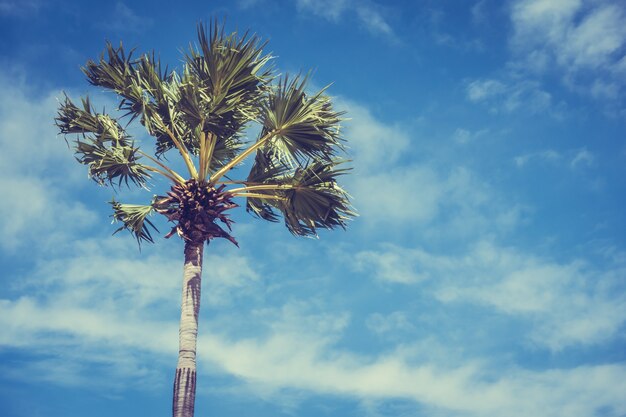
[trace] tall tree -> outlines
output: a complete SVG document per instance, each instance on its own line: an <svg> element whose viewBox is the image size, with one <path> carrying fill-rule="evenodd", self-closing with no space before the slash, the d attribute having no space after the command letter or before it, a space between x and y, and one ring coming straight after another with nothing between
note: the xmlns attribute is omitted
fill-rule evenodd
<svg viewBox="0 0 626 417"><path fill-rule="evenodd" d="M223 26L216 23L208 27L198 25L198 44L185 53L182 73L163 69L154 52L133 58L132 53L108 43L98 61L89 60L82 69L90 84L114 92L123 115L118 117L96 112L87 96L77 105L66 95L60 104L56 123L62 135L75 135L74 149L78 162L87 166L90 177L100 185L148 187L150 178L158 174L170 182L170 190L154 197L148 205L125 204L112 199L113 219L121 224L117 231L127 229L140 242L153 242L152 232L158 231L150 218L154 214L162 214L173 226L166 239L175 234L184 240L184 267L179 339L179 354L174 383L173 417L190 417L194 415L196 379L196 346L201 287L202 258L205 244L216 238L225 238L235 244L228 211L238 206L235 199L244 197L246 210L261 219L276 222L281 215L290 232L298 236L316 235L317 229L345 228L347 220L354 215L346 193L337 185L337 177L347 171L339 154L343 150L339 127L342 113L335 110L324 90L310 95L306 88L308 77L276 77L268 66L271 57L262 53L264 45L255 35L226 33ZM155 141L154 153L145 152L127 132L126 126L137 119ZM188 172L181 176L162 158L169 151L180 156ZM246 176L238 180L230 178L231 170L241 165L248 157L253 158ZM260 124L260 132L255 141L245 142L243 133L254 123Z"/></svg>

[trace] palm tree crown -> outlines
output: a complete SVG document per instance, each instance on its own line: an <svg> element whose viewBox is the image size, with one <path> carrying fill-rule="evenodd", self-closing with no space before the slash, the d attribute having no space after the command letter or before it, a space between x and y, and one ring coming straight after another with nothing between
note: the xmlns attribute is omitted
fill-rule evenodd
<svg viewBox="0 0 626 417"><path fill-rule="evenodd" d="M98 61L89 60L82 70L91 84L115 92L119 99L119 108L124 114L118 118L96 112L87 96L77 105L65 96L59 107L56 123L62 134L78 134L75 144L76 160L88 167L90 177L101 185L133 185L147 189L150 178L158 173L171 183L171 188L163 195L155 195L148 205L125 204L112 200L113 218L134 235L137 240L153 242L151 231L157 230L149 217L153 213L161 214L175 224L166 238L176 233L186 241L203 242L220 236L236 243L230 232L231 221L226 211L237 206L235 198L244 197L247 211L264 220L277 221L281 214L288 229L297 236L315 235L318 228L345 227L348 219L354 215L346 193L337 184L337 177L348 170L340 165L346 161L337 155L343 148L339 129L342 113L335 110L324 90L312 95L306 91L307 77L275 77L268 63L272 58L261 51L264 46L256 36L228 34L216 23L207 28L198 25L198 46L191 46L185 56L181 74L163 68L153 53L135 58L120 45L116 48L109 42ZM122 124L123 119L127 124L137 119L157 142L152 155L139 147ZM164 163L163 155L174 148L181 157L189 175L183 176ZM238 181L226 177L228 173L250 156L254 156L248 176ZM244 132L254 121L260 125L260 134L254 142L244 143Z"/></svg>

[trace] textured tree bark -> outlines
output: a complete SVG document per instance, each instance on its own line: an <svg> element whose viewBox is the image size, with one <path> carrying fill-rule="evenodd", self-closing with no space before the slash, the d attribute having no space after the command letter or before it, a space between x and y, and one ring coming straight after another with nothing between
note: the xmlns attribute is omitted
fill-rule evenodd
<svg viewBox="0 0 626 417"><path fill-rule="evenodd" d="M200 305L202 263L204 242L187 241L185 245L184 253L185 257L183 282L180 325L179 332L179 353L174 383L173 396L173 417L194 417L194 412L196 385L196 348L198 325L198 317Z"/></svg>

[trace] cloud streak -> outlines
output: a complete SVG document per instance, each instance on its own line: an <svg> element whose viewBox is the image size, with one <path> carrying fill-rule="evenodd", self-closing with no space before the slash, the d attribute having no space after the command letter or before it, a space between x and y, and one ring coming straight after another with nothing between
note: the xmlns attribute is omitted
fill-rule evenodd
<svg viewBox="0 0 626 417"><path fill-rule="evenodd" d="M336 23L346 15L354 15L363 26L370 32L375 35L381 35L394 38L394 32L391 26L380 11L380 7L373 2L361 0L296 0L296 7L302 12L307 12L324 18Z"/></svg>

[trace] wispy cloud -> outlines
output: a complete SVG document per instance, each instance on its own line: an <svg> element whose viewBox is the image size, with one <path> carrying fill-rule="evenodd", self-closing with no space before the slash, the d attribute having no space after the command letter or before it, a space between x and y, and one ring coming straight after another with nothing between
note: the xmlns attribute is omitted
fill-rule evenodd
<svg viewBox="0 0 626 417"><path fill-rule="evenodd" d="M517 208L509 202L503 204L490 190L490 186L470 169L461 165L457 166L436 167L426 162L405 164L405 160L413 158L419 154L419 145L412 145L409 129L398 123L385 123L377 118L367 109L357 103L345 99L340 101L340 107L346 110L358 123L347 122L345 135L351 145L350 155L353 160L355 174L346 179L346 187L354 197L354 203L361 216L358 221L371 231L381 227L395 230L436 227L442 235L448 232L455 236L470 235L478 230L497 228L510 228L515 217L504 214ZM487 133L486 129L472 132L459 129L455 139L459 141L475 139ZM379 190L394 199L393 204L382 204L380 194L371 190Z"/></svg>
<svg viewBox="0 0 626 417"><path fill-rule="evenodd" d="M105 21L100 21L99 25L102 29L106 30L126 32L142 32L148 29L153 24L153 20L151 18L137 14L133 9L121 1L117 1L111 13L111 16Z"/></svg>
<svg viewBox="0 0 626 417"><path fill-rule="evenodd" d="M53 182L62 181L67 185L77 184L78 179L84 180L84 175L77 170L70 154L60 138L55 140L56 133L52 124L60 92L45 93L36 100L27 96L26 80L15 72L6 71L0 73L0 86L5 93L0 100L0 144L4 150L0 155L0 186L7 201L11 201L10 205L5 204L0 206L0 231L5 238L0 242L0 247L6 250L14 250L28 242L32 243L36 241L41 244L55 239L59 230L69 231L88 226L94 219L94 214L82 205L68 198L70 192L53 186Z"/></svg>
<svg viewBox="0 0 626 417"><path fill-rule="evenodd" d="M0 0L0 15L16 16L21 17L26 17L30 16L34 13L38 12L42 6L42 2L39 0Z"/></svg>
<svg viewBox="0 0 626 417"><path fill-rule="evenodd" d="M569 71L588 69L613 68L622 57L618 52L626 43L626 18L623 8L611 2L600 1L587 7L580 1L521 0L515 3L512 9L512 19L515 31L512 42L517 51L525 53L532 52L544 54L551 60Z"/></svg>
<svg viewBox="0 0 626 417"><path fill-rule="evenodd" d="M215 333L201 336L199 340L199 355L212 361L222 372L236 376L249 393L257 389L265 395L272 390L278 398L283 387L313 393L347 396L366 399L407 398L434 412L454 412L476 417L541 415L551 417L561 416L565 409L572 417L585 417L602 407L611 407L619 413L626 411L626 403L623 398L625 368L620 365L599 365L547 371L534 371L512 368L497 376L493 375L487 363L480 359L468 359L462 367L443 363L425 363L416 358L432 356L418 345L402 348L378 356L361 355L336 348L333 344L346 326L345 317L312 313L302 304L277 309L272 330L264 336L234 339ZM175 332L174 323L145 319L140 321L119 315L84 308L77 310L52 304L48 306L26 299L15 301L2 301L0 318L5 330L2 342L14 345L16 340L22 340L21 346L30 346L34 343L61 344L73 346L77 343L93 346L121 346L130 350L140 349L161 361L167 350L175 349L171 342ZM65 339L36 340L51 331L58 335L65 334ZM135 381L142 368L136 368L131 380ZM121 361L110 366L122 368L127 365ZM117 374L118 381L123 381L123 374ZM15 338L18 330L23 337ZM11 322L7 324L6 317L12 317ZM152 378L148 372L143 378Z"/></svg>
<svg viewBox="0 0 626 417"><path fill-rule="evenodd" d="M512 65L539 74L551 71L556 66L564 75L564 82L575 87L584 85L593 95L616 96L624 85L624 79L620 64L623 59L623 49L626 44L626 15L623 7L611 1L585 2L577 0L558 1L542 0L520 0L513 4L511 10L511 18L514 28L511 45L515 60ZM600 88L598 83L610 79L610 87Z"/></svg>
<svg viewBox="0 0 626 417"><path fill-rule="evenodd" d="M378 313L374 313L369 316L366 321L367 327L375 333L381 335L388 337L409 331L413 331L415 327L411 322L407 314L401 311L396 311L392 313L385 315Z"/></svg>
<svg viewBox="0 0 626 417"><path fill-rule="evenodd" d="M394 31L381 11L381 7L371 1L357 0L324 0L320 1L308 0L296 0L296 4L298 9L303 12L309 12L337 23L343 16L353 14L364 27L373 34L378 35L383 35L390 37L394 37Z"/></svg>
<svg viewBox="0 0 626 417"><path fill-rule="evenodd" d="M596 156L585 147L580 149L573 149L557 152L556 150L550 149L534 152L526 153L515 157L514 162L517 167L521 168L534 161L551 162L549 163L565 166L573 169L592 166L595 161Z"/></svg>
<svg viewBox="0 0 626 417"><path fill-rule="evenodd" d="M384 250L372 250L362 251L356 254L354 258L354 265L357 270L363 272L367 272L373 275L376 279L390 283L405 284L415 284L428 278L429 274L423 264L424 260L433 260L428 256L424 259L425 254L422 250L401 248L393 245L385 245Z"/></svg>
<svg viewBox="0 0 626 417"><path fill-rule="evenodd" d="M381 244L378 249L359 252L353 259L354 267L374 279L392 284L402 284L408 292L410 286L418 286L420 293L428 292L444 304L466 305L470 304L483 306L526 323L525 330L517 330L528 345L543 347L556 352L571 346L592 345L607 342L618 336L619 331L626 321L626 297L619 293L620 279L626 271L626 264L623 259L608 257L596 266L583 259L559 262L515 248L500 246L491 241L484 240L471 245L469 249L456 255L439 254L420 247L409 248L390 244ZM382 327L385 322L380 317L377 321Z"/></svg>
<svg viewBox="0 0 626 417"><path fill-rule="evenodd" d="M588 166L593 165L595 160L595 156L589 151L585 148L578 150L574 157L573 157L570 163L572 168L576 168L582 166Z"/></svg>
<svg viewBox="0 0 626 417"><path fill-rule="evenodd" d="M523 167L528 164L532 160L555 161L561 160L562 156L560 153L554 150L549 149L538 152L532 153L528 153L515 157L514 161L517 167Z"/></svg>
<svg viewBox="0 0 626 417"><path fill-rule="evenodd" d="M469 143L489 133L489 129L482 129L475 131L471 131L467 129L461 128L457 128L454 132L452 138L456 143L464 145Z"/></svg>
<svg viewBox="0 0 626 417"><path fill-rule="evenodd" d="M550 109L552 102L552 98L551 94L544 90L538 82L527 80L513 80L507 84L503 80L492 79L478 79L468 83L466 87L466 94L468 99L473 102L481 102L486 103L489 107L489 111L493 113L509 113L517 111L527 111L531 113L538 113Z"/></svg>
<svg viewBox="0 0 626 417"><path fill-rule="evenodd" d="M263 281L269 259L251 258L225 249L207 255L206 263L213 272L205 282L203 306L223 313L202 317L198 356L207 365L199 370L206 375L228 376L233 382L232 395L254 394L281 400L286 390L307 397L320 394L345 397L367 403L403 399L433 415L461 415L469 417L521 416L586 417L604 408L618 415L626 413L626 366L606 362L558 368L526 369L506 352L488 352L476 355L442 343L434 333L432 342L419 339L417 319L401 303L384 312L364 304L358 314L315 294L278 293ZM367 107L344 99L344 106L359 123L349 124L346 132L354 151L355 174L350 180L357 205L374 227L363 234L373 242L384 241L397 230L424 231L427 239L445 234L445 246L454 244L459 232L478 242L469 248L443 252L398 242L349 247L354 265L383 288L420 289L442 311L464 305L478 306L513 323L525 322L524 336L529 344L557 352L561 349L611 340L623 328L625 300L617 290L625 273L624 258L615 256L603 266L593 266L583 259L559 261L515 248L500 246L484 237L518 225L523 209L497 195L490 184L463 166L438 167L411 157L416 150L408 127L382 122ZM24 365L30 378L74 386L92 384L153 390L173 363L176 343L181 262L164 254L181 243L168 241L162 248L146 248L140 257L133 241L116 237L88 239L72 228L57 240L63 250L37 248L37 261L10 279L25 292L10 288L0 299L0 347L19 350L30 358ZM1 102L2 149L0 172L7 175L13 185L59 200L75 184L71 154L55 140L36 142L42 137L53 137L52 128L35 128L18 115L23 112L39 117L42 126L49 126L55 104L49 94L32 101L7 81L3 85L18 106L13 114L8 100ZM371 339L388 340L408 334L412 337L377 351L349 345L353 323L365 325ZM32 212L17 213L23 225L38 221L44 207L54 219L81 217L70 210L77 205L38 202ZM582 148L569 155L573 168L593 162L593 153ZM298 251L279 241L271 248L281 257L290 256L300 269ZM41 186L27 183L54 170L67 177L67 182L52 181ZM328 258L323 275L338 282L345 277L331 274L344 259ZM275 271L276 281L293 282L303 273L299 270L287 277ZM398 197L392 204L382 206L377 191ZM479 133L459 128L456 134L461 142ZM20 379L20 375L4 366L0 370L9 379ZM103 380L93 381L94 369L102 370ZM30 157L37 163L26 166L19 161ZM71 366L62 366L68 361L67 351L72 351ZM491 95L475 95L478 102ZM341 291L352 294L353 287Z"/></svg>
<svg viewBox="0 0 626 417"><path fill-rule="evenodd" d="M574 260L568 263L559 263L509 248L502 248L486 242L481 242L465 257L449 260L450 269L445 273L454 276L461 274L465 276L462 284L449 284L439 291L439 299L445 302L472 302L487 305L507 314L518 315L537 323L529 335L531 342L557 350L573 344L592 344L602 342L614 336L626 319L624 312L626 300L623 296L612 292L611 288L618 285L617 277L624 273L626 265L614 264L601 268L595 268L580 260Z"/></svg>
<svg viewBox="0 0 626 417"><path fill-rule="evenodd" d="M584 2L579 0L517 0L512 2L509 9L513 32L509 39L510 57L497 76L471 80L466 86L466 97L472 102L488 104L490 113L528 112L533 113L547 112L554 117L563 118L565 103L555 100L556 92L548 80L560 79L562 85L574 93L590 96L605 103L607 114L620 114L624 111L615 108L621 106L626 78L626 58L623 53L626 42L626 14L623 8L609 1ZM476 19L480 20L483 1L474 5Z"/></svg>

